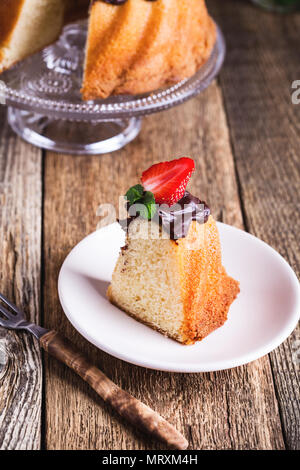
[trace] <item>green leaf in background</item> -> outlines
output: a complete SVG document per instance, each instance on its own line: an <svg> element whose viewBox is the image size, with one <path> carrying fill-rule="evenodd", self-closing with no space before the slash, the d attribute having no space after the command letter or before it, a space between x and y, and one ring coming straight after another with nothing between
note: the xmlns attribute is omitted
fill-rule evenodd
<svg viewBox="0 0 300 470"><path fill-rule="evenodd" d="M144 189L142 185L138 184L129 189L126 193L125 197L126 197L130 205L134 204L136 202L142 198L144 193Z"/></svg>

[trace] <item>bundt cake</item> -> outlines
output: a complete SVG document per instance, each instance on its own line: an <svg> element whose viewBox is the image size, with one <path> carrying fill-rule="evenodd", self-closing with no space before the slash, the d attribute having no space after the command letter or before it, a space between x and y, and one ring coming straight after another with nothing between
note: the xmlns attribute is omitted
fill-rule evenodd
<svg viewBox="0 0 300 470"><path fill-rule="evenodd" d="M189 178L193 169L193 160L185 158L173 161L156 164L142 174L142 185L136 185L127 192L127 205L129 212L129 220L119 221L127 233L126 244L121 250L107 294L110 301L137 320L184 344L191 344L205 337L225 322L230 306L239 292L239 283L229 276L222 265L220 240L216 223L210 213L208 206L185 190Z"/></svg>
<svg viewBox="0 0 300 470"><path fill-rule="evenodd" d="M158 0L154 1L140 0L129 0L118 7L108 4L109 2L97 1L93 3L90 16L85 69L82 91L83 99L94 99L98 97L106 97L112 94L133 94L147 92L181 80L194 74L197 70L208 58L212 50L215 40L215 25L207 12L204 0Z"/></svg>
<svg viewBox="0 0 300 470"><path fill-rule="evenodd" d="M216 36L215 25L207 12L204 0L42 0L0 0L0 73L26 57L40 50L56 40L65 24L76 19L89 16L88 35L86 47L82 93L83 98L87 100L107 97L112 94L132 94L148 92L179 81L192 75L208 58L214 45Z"/></svg>

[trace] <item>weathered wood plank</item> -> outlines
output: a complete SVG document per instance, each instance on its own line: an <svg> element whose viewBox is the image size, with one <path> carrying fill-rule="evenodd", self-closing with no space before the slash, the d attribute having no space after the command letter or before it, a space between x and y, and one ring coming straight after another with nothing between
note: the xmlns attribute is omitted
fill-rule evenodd
<svg viewBox="0 0 300 470"><path fill-rule="evenodd" d="M207 200L217 218L242 228L243 224L240 208L233 161L220 89L214 84L199 97L176 109L145 119L143 130L137 140L121 151L101 157L75 157L48 153L45 161L44 250L45 267L44 312L45 325L62 331L90 356L93 361L116 383L159 412L188 437L191 449L278 449L284 447L279 414L274 391L269 361L266 357L247 366L219 373L203 374L169 374L135 367L111 357L88 344L70 325L59 306L57 294L57 278L60 266L71 248L87 234L95 229L97 224L96 210L100 203L111 202L117 204L119 195L124 194L128 186L137 182L142 171L155 161L174 158L183 155L190 155L196 160L197 172L191 184L191 190ZM51 449L160 449L160 444L150 441L119 420L113 412L105 407L94 393L68 369L47 356L46 364L46 448Z"/></svg>
<svg viewBox="0 0 300 470"><path fill-rule="evenodd" d="M0 291L24 308L32 321L39 321L40 299L41 220L41 151L21 141L10 130L6 121L6 109L0 105L0 244L1 248L0 267ZM29 334L17 333L0 328L0 449L39 449L41 434L41 408L42 380L41 357L38 344Z"/></svg>
<svg viewBox="0 0 300 470"><path fill-rule="evenodd" d="M299 46L300 14L288 15L278 15L266 13L252 6L247 2L228 0L222 3L216 0L210 2L213 13L225 32L228 49L227 61L221 75L221 81L243 203L247 229L268 243L280 252L300 275L300 260L299 237L300 230L299 205L300 188L299 159L300 137L299 138L300 105L293 105L291 100L292 82L300 77ZM270 355L287 448L300 449L300 430L299 331L299 327L290 338Z"/></svg>

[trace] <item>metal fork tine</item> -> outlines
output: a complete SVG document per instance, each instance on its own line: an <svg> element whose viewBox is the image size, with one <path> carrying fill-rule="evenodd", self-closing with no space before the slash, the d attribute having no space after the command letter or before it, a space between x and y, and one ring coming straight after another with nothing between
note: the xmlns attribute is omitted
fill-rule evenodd
<svg viewBox="0 0 300 470"><path fill-rule="evenodd" d="M17 318L16 315L15 315L7 310L4 306L0 304L0 313L1 313L9 320L13 320Z"/></svg>
<svg viewBox="0 0 300 470"><path fill-rule="evenodd" d="M0 292L0 326L8 329L19 330L24 330L28 331L34 335L38 340L44 335L50 331L27 320L23 311L20 310L2 294ZM3 305L3 303L10 308L10 310Z"/></svg>
<svg viewBox="0 0 300 470"><path fill-rule="evenodd" d="M1 300L8 306L17 314L18 318L22 318L24 317L24 313L18 309L16 305L9 301L4 295L0 293L0 300ZM0 308L1 308L5 309L6 312L6 314L9 314L12 318L12 313L11 315L5 308L1 306L1 304L0 303ZM4 311L3 314L5 314Z"/></svg>

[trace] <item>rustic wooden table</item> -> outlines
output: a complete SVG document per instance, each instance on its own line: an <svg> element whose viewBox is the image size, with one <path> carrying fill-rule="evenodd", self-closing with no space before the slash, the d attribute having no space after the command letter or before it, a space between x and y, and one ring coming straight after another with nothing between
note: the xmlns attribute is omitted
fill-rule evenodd
<svg viewBox="0 0 300 470"><path fill-rule="evenodd" d="M225 33L228 49L227 60L218 80L198 97L175 109L146 118L140 136L123 150L107 156L79 157L44 152L25 143L15 136L7 125L5 108L0 106L0 247L0 291L24 307L33 320L65 333L116 383L155 409L179 428L189 440L191 449L295 449L300 447L299 366L296 359L297 331L272 353L248 365L224 372L201 374L174 374L142 369L113 358L90 345L72 327L62 312L57 296L57 276L63 260L73 246L97 226L96 209L100 203L114 201L137 181L141 171L156 161L190 154L197 162L197 175L191 182L192 190L207 201L218 219L249 231L274 246L299 273L299 191L300 105L292 105L292 81L300 78L299 43L300 15L283 16L264 13L246 1L225 1L210 0L209 7ZM82 380L64 366L48 356L43 357L35 340L27 334L8 332L0 328L0 449L164 449L161 445L146 438L117 417Z"/></svg>

